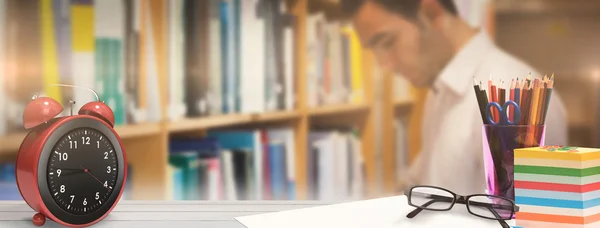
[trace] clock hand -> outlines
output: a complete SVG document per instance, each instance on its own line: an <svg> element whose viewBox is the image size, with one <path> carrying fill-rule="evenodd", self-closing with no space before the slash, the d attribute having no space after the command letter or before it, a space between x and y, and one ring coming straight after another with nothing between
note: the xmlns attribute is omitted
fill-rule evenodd
<svg viewBox="0 0 600 228"><path fill-rule="evenodd" d="M72 168L56 168L56 170L72 170L77 171L84 172L84 169L82 169L76 168L78 169Z"/></svg>
<svg viewBox="0 0 600 228"><path fill-rule="evenodd" d="M89 170L84 168L81 166L79 166L85 170L83 171L87 173L100 183L102 186L108 189L108 187L104 186L104 184L95 176L90 172L89 171Z"/></svg>
<svg viewBox="0 0 600 228"><path fill-rule="evenodd" d="M51 173L52 176L55 172L60 178L60 176L64 176L72 174L83 173L84 173L84 170L82 169L63 168L62 168L56 168L54 172Z"/></svg>
<svg viewBox="0 0 600 228"><path fill-rule="evenodd" d="M65 173L60 175L60 177L67 176L75 174L81 174L86 172L80 171L77 172L71 172Z"/></svg>

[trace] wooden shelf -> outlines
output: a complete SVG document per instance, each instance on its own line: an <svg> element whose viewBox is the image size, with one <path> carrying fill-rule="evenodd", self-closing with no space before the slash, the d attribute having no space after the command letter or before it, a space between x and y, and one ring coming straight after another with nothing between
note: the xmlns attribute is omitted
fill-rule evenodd
<svg viewBox="0 0 600 228"><path fill-rule="evenodd" d="M396 101L395 99L393 105L396 107L407 107L412 105L413 103L413 101L409 99L397 99Z"/></svg>
<svg viewBox="0 0 600 228"><path fill-rule="evenodd" d="M391 106L392 104L393 113L395 113L395 116L407 114L409 113L413 106L413 101L408 99L395 99L397 100L393 100Z"/></svg>
<svg viewBox="0 0 600 228"><path fill-rule="evenodd" d="M284 111L282 112L274 112L255 114L231 114L225 115L194 118L189 118L175 121L168 123L168 128L169 132L179 132L224 127L248 124L257 123L271 122L293 120L300 116L297 111Z"/></svg>
<svg viewBox="0 0 600 228"><path fill-rule="evenodd" d="M115 128L121 138L121 139L136 138L151 135L155 135L160 133L160 129L159 124L153 123L143 123L145 124L126 125L120 126L116 126ZM27 133L17 133L1 136L0 137L0 154L5 153L16 153L19 148L21 143L26 136Z"/></svg>
<svg viewBox="0 0 600 228"><path fill-rule="evenodd" d="M121 138L122 139L135 138L152 135L160 134L161 131L160 126L158 123L145 123L141 124L134 124L130 125L116 126L115 129L118 133Z"/></svg>
<svg viewBox="0 0 600 228"><path fill-rule="evenodd" d="M0 139L0 154L7 153L13 153L17 152L22 142L26 135L26 133L14 133L16 134L12 134L1 136Z"/></svg>
<svg viewBox="0 0 600 228"><path fill-rule="evenodd" d="M369 105L365 104L339 104L337 105L329 105L321 107L316 107L309 109L308 114L309 112L309 116L313 117L333 115L342 115L347 113L351 113L368 111L370 107Z"/></svg>

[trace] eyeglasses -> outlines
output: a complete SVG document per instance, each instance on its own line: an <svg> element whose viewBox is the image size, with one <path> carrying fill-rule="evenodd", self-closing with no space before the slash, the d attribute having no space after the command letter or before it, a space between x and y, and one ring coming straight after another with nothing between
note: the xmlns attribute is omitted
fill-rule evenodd
<svg viewBox="0 0 600 228"><path fill-rule="evenodd" d="M505 228L511 228L504 220L511 220L515 213L520 209L515 204L513 200L506 198L497 196L482 194L477 194L465 196L458 195L446 189L433 186L415 186L405 190L405 194L408 198L408 204L417 208L408 214L406 218L413 218L423 210L438 211L449 211L456 203L465 204L469 213L478 217L486 219L497 220Z"/></svg>

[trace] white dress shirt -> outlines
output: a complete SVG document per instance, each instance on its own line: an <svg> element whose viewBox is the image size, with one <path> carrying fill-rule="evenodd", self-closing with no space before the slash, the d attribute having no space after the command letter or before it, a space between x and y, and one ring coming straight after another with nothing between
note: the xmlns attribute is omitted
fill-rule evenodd
<svg viewBox="0 0 600 228"><path fill-rule="evenodd" d="M486 87L491 74L496 84L500 78L504 80L504 88L509 88L511 79L518 77L522 79L531 73L532 78L540 75L533 68L501 50L494 44L484 31L479 31L454 57L438 76L426 99L422 129L421 151L413 163L409 170L406 184L424 184L438 186L452 190L459 194L470 194L485 193L486 186L483 156L482 128L483 124L473 86L473 76ZM545 145L567 145L567 119L563 104L557 92L553 91L550 103L546 123Z"/></svg>

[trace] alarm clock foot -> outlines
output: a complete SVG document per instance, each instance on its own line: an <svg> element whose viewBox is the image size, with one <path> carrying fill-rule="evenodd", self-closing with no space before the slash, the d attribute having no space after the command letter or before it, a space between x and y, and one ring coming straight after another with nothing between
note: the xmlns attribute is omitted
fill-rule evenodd
<svg viewBox="0 0 600 228"><path fill-rule="evenodd" d="M38 213L34 215L32 219L33 224L37 226L42 226L44 225L46 221L46 217L42 214L40 213Z"/></svg>

